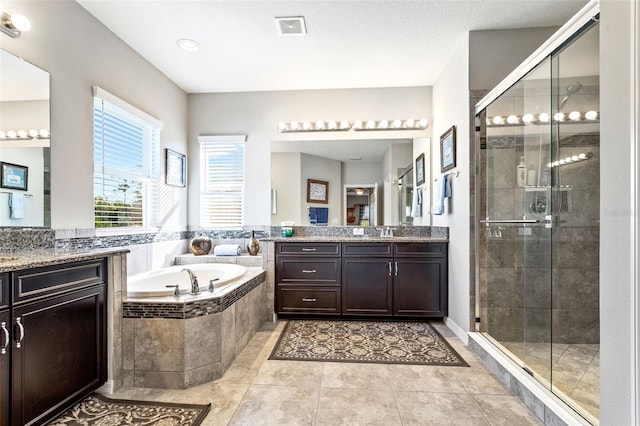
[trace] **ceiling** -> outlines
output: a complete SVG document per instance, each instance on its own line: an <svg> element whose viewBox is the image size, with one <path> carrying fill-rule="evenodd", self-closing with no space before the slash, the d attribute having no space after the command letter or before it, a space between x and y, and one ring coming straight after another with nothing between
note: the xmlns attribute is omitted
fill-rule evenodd
<svg viewBox="0 0 640 426"><path fill-rule="evenodd" d="M468 31L562 25L585 4L587 0L325 0L271 1L217 0L76 0L86 9L118 36L188 93L381 87L429 86L434 84L446 64L468 36ZM306 36L280 36L274 17L304 16L308 32ZM202 45L198 52L186 52L177 47L176 41L182 38L194 39Z"/></svg>

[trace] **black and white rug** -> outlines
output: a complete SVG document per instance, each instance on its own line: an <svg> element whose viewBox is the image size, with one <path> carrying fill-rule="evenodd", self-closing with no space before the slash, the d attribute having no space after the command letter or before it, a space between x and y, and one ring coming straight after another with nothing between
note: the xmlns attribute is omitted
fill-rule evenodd
<svg viewBox="0 0 640 426"><path fill-rule="evenodd" d="M464 360L428 322L398 321L356 321L334 320L296 320L288 321L269 359L276 360L318 361L430 365L441 366L469 366Z"/></svg>
<svg viewBox="0 0 640 426"><path fill-rule="evenodd" d="M209 412L210 404L206 405L180 404L157 402L110 399L99 394L94 393L75 405L50 423L49 426L77 426L81 425L90 426L152 425L159 426L199 426Z"/></svg>

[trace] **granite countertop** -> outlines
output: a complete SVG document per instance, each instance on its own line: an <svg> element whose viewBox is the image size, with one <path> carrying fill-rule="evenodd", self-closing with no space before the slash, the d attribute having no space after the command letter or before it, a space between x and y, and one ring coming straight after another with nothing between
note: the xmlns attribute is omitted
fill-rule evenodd
<svg viewBox="0 0 640 426"><path fill-rule="evenodd" d="M264 238L263 241L286 242L359 242L363 243L380 242L448 242L449 238L437 237L413 236L385 237L373 236L294 236L290 237L276 237Z"/></svg>
<svg viewBox="0 0 640 426"><path fill-rule="evenodd" d="M42 249L4 252L0 252L0 272L7 272L59 264L77 261L88 260L104 257L109 255L130 252L125 248L102 248L100 249Z"/></svg>

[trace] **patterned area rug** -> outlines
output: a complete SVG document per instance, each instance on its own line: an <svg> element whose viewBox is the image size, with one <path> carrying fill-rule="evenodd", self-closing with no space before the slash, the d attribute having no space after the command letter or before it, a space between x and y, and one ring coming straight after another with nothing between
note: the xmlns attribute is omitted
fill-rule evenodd
<svg viewBox="0 0 640 426"><path fill-rule="evenodd" d="M211 405L196 405L124 400L110 399L97 393L89 396L51 422L48 426L56 426L81 425L90 426L94 425L107 426L136 425L172 426L196 426L201 424L209 411Z"/></svg>
<svg viewBox="0 0 640 426"><path fill-rule="evenodd" d="M428 322L360 321L326 320L290 320L286 325L269 359L276 360L321 361L430 365L445 366L469 366L464 360Z"/></svg>

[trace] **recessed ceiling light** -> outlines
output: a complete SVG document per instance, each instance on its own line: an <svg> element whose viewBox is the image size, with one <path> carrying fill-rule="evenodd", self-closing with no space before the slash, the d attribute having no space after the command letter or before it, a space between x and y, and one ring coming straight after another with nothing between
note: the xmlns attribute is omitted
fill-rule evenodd
<svg viewBox="0 0 640 426"><path fill-rule="evenodd" d="M304 17L300 16L296 17L278 17L274 18L278 27L280 35L306 35L307 33Z"/></svg>
<svg viewBox="0 0 640 426"><path fill-rule="evenodd" d="M199 50L200 49L200 45L197 41L190 39L179 39L176 43L180 48L186 51L191 52L195 52Z"/></svg>

